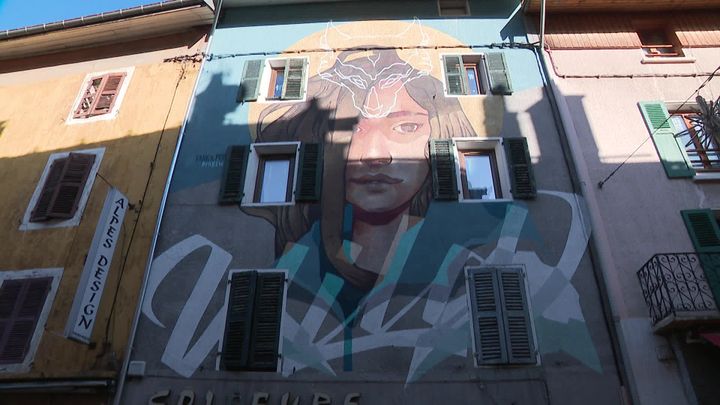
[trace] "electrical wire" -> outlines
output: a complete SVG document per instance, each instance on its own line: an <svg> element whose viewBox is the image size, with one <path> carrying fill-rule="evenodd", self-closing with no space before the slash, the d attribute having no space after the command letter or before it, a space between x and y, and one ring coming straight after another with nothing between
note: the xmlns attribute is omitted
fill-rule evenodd
<svg viewBox="0 0 720 405"><path fill-rule="evenodd" d="M154 170L155 170L157 160L167 126L168 121L173 108L175 99L181 82L186 76L186 65L182 63L180 74L176 83L170 103L156 147L152 161L150 163L150 169L142 197L138 206L136 219L131 232L127 249L124 255L113 297L112 302L105 327L105 332L103 340L103 347L100 355L104 354L108 343L110 342L109 336L110 326L112 323L122 279L127 263L133 243L135 239L135 235L142 212Z"/></svg>
<svg viewBox="0 0 720 405"><path fill-rule="evenodd" d="M658 130L670 120L671 116L670 114L661 124L657 125L655 129L634 149L632 153L625 158L611 173L598 183L598 188L602 189L605 184L623 167L628 160L634 156L647 141L653 137ZM680 109L694 96L711 81L718 71L720 71L720 65L705 79L705 81L684 100L677 109Z"/></svg>

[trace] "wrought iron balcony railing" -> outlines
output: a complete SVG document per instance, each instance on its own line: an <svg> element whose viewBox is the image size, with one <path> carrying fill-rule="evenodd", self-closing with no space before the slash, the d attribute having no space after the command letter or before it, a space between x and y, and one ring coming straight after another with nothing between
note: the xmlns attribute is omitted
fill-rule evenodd
<svg viewBox="0 0 720 405"><path fill-rule="evenodd" d="M720 253L669 253L655 255L643 265L637 273L645 301L649 308L651 318L656 331L660 331L701 321L720 320L720 314L714 297L704 273L703 266L720 266Z"/></svg>

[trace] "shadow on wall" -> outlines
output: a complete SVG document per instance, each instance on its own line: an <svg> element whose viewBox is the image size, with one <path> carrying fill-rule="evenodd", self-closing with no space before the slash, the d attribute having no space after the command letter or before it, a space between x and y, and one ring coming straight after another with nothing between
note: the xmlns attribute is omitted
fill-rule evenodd
<svg viewBox="0 0 720 405"><path fill-rule="evenodd" d="M152 227L140 226L129 246L133 225L138 222L153 224L157 206L147 206L138 212L144 188L153 164L151 193L157 194L164 181L163 177L171 159L170 154L160 154L157 160L153 160L156 145L161 141L165 149L173 148L179 127L165 129L164 135L159 131L106 142L79 144L72 147L0 159L0 183L7 185L15 192L4 194L0 200L0 240L4 241L0 250L0 271L55 267L64 267L64 273L47 322L46 333L57 336L63 336L66 321L97 223L108 190L112 185L125 194L136 209L127 213L104 290L104 295L94 327L94 339L105 344L88 347L64 338L42 339L34 359L35 368L23 376L30 378L72 378L97 374L105 377L109 371L117 372L117 353L124 353L129 331L126 325L130 324L141 283ZM18 231L19 225L50 156L55 153L80 151L105 147L105 153L79 225L74 227L55 228L51 231ZM6 126L7 121L0 121L0 136L19 136ZM111 317L111 303L118 289L117 300ZM157 195L147 195L145 201L158 201ZM122 256L128 252L127 260Z"/></svg>

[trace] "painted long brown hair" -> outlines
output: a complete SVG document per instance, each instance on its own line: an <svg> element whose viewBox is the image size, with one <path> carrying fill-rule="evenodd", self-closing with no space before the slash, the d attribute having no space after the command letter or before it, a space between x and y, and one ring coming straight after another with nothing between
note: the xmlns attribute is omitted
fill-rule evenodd
<svg viewBox="0 0 720 405"><path fill-rule="evenodd" d="M314 222L319 219L323 244L329 260L344 278L360 288L369 289L375 284L378 275L349 262L343 251L342 229L344 220L345 192L345 169L349 144L341 140L349 140L359 117L337 117L338 107L351 102L351 95L349 91L316 75L308 80L306 101L292 104L279 103L270 106L261 112L256 126L257 142L297 141L322 143L324 147L324 166L321 205L298 203L294 205L245 209L249 214L263 217L276 227L275 244L276 256L281 255L287 244L298 240L307 233ZM456 98L445 97L441 81L429 75L420 75L405 84L405 89L413 100L427 111L431 128L431 139L475 136L475 132ZM344 61L353 60L353 64L369 71L395 65L406 75L411 67L400 58L395 50L368 46L341 53L332 69L341 69ZM410 215L425 217L432 196L431 177L429 175L410 202ZM370 64L370 58L356 58L359 52L367 53L372 48L374 64ZM426 148L426 165L428 153Z"/></svg>

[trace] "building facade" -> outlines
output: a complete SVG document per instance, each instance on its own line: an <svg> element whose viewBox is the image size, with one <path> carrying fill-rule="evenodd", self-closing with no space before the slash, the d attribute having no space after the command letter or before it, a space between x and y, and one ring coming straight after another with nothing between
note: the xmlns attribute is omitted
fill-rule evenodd
<svg viewBox="0 0 720 405"><path fill-rule="evenodd" d="M544 83L536 49L528 40L518 2L452 1L275 2L271 5L225 0L200 76L174 168L126 373L117 403L347 404L424 403L513 403L534 404L621 403L626 395L612 336L589 245L591 227Z"/></svg>
<svg viewBox="0 0 720 405"><path fill-rule="evenodd" d="M717 402L718 355L717 333L719 287L717 273L718 230L715 210L720 202L717 124L718 79L720 35L718 24L720 5L717 1L643 2L557 1L547 3L544 33L544 61L552 75L573 156L586 188L583 193L590 207L597 257L601 265L635 403L709 404ZM525 2L526 21L540 40L541 1Z"/></svg>
<svg viewBox="0 0 720 405"><path fill-rule="evenodd" d="M192 60L176 60L178 56L203 52L213 16L212 7L201 1L169 1L151 5L0 33L0 179L6 191L0 199L0 241L0 396L2 404L29 403L109 404L127 346L166 179L200 63Z"/></svg>

